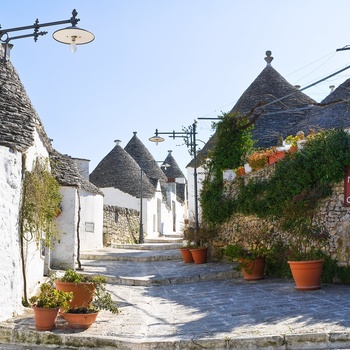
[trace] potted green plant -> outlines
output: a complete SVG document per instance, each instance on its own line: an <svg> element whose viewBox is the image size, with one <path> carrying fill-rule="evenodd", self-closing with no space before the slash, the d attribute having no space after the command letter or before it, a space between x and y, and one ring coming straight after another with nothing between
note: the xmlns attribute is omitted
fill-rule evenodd
<svg viewBox="0 0 350 350"><path fill-rule="evenodd" d="M230 260L238 263L238 269L241 269L245 280L258 280L264 278L264 274L265 260L269 254L273 239L273 232L266 223L259 222L252 216L250 221L246 221L245 224L237 225L234 228L234 233L232 236L232 241L225 246L224 255Z"/></svg>
<svg viewBox="0 0 350 350"><path fill-rule="evenodd" d="M188 243L189 250L192 256L193 260L195 264L202 264L207 262L208 249L207 244L210 239L213 235L214 229L203 223L200 228L189 227L184 236Z"/></svg>
<svg viewBox="0 0 350 350"><path fill-rule="evenodd" d="M69 269L65 271L63 275L59 277L57 273L50 278L53 280L57 290L59 290L73 293L73 299L70 304L70 307L73 308L86 307L90 305L98 283L95 276L87 276L77 272L77 271Z"/></svg>
<svg viewBox="0 0 350 350"><path fill-rule="evenodd" d="M56 290L54 286L51 282L41 284L39 294L32 297L29 300L32 305L34 312L34 317L35 321L36 329L40 331L45 331L54 329L58 313L60 308L64 309L69 308L69 303L73 297L73 293L69 292L60 291Z"/></svg>
<svg viewBox="0 0 350 350"><path fill-rule="evenodd" d="M70 289L73 294L73 299L69 306L61 309L60 315L67 321L70 328L83 329L87 329L95 321L99 311L102 310L106 310L115 314L119 312L116 302L113 301L110 293L106 291L107 278L101 275L86 276L73 270L67 270L59 280L55 275L54 280L57 288L62 288L66 290ZM60 282L64 283L62 286Z"/></svg>
<svg viewBox="0 0 350 350"><path fill-rule="evenodd" d="M236 243L226 245L224 255L232 261L238 262L238 267L242 270L243 276L245 280L259 280L264 278L264 272L266 253L265 251L258 249L252 249L250 250L245 248L240 244Z"/></svg>
<svg viewBox="0 0 350 350"><path fill-rule="evenodd" d="M286 244L287 246L287 258L297 290L315 290L321 288L321 279L323 264L323 258L326 254L322 251L329 242L329 236L328 231L315 225L311 226L303 221L298 228L297 226L294 231L289 233Z"/></svg>

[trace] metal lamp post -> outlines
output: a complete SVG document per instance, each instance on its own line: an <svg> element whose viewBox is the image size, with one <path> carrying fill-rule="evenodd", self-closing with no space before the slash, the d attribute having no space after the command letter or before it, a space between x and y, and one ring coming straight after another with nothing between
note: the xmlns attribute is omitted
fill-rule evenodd
<svg viewBox="0 0 350 350"><path fill-rule="evenodd" d="M152 142L162 142L166 139L158 135L170 135L168 136L174 139L177 138L184 138L187 146L190 147L190 154L193 155L194 165L194 187L195 209L195 229L197 230L199 229L198 208L198 197L197 174L197 166L196 133L197 135L196 128L196 120L188 129L181 132L171 131L173 132L159 132L157 128L154 135L148 139Z"/></svg>
<svg viewBox="0 0 350 350"><path fill-rule="evenodd" d="M4 57L0 58L0 62L5 63L6 61L8 46L10 41L29 37L33 37L35 42L36 42L39 36L47 35L47 31L39 31L40 27L45 27L66 24L70 23L71 26L58 30L53 33L53 38L57 41L62 43L71 45L71 51L74 52L76 51L76 45L80 45L89 43L95 39L94 34L86 30L80 28L76 26L80 19L76 17L78 13L75 9L72 11L72 15L71 19L52 22L44 23L39 23L37 18L33 25L6 29L1 29L0 25L0 42L4 47ZM10 37L9 33L13 32L29 30L30 29L34 29L33 33L21 35Z"/></svg>
<svg viewBox="0 0 350 350"><path fill-rule="evenodd" d="M140 170L141 168L140 183L140 214L139 233L139 244L140 244L144 243L144 239L143 224L143 168L141 165Z"/></svg>

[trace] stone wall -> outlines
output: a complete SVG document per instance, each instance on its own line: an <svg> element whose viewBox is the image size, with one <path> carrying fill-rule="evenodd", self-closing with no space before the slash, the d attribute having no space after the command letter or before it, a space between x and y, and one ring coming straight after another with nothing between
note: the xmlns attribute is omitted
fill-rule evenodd
<svg viewBox="0 0 350 350"><path fill-rule="evenodd" d="M107 205L104 205L103 228L103 245L106 247L112 247L117 244L129 244L138 242L139 228L139 224L140 220L138 211L131 209Z"/></svg>
<svg viewBox="0 0 350 350"><path fill-rule="evenodd" d="M333 190L331 196L320 201L317 213L318 222L329 231L331 238L331 243L329 247L329 254L338 261L340 265L346 266L350 265L350 208L344 207L344 183L342 182L333 186ZM273 223L251 216L235 215L228 221L218 226L218 234L213 243L212 252L213 256L220 256L220 252L225 245L235 240L242 230L251 234L253 240L257 237L262 237L263 233L273 228ZM246 175L241 178L237 178L230 183L225 183L226 195L234 197L236 190L238 181L243 181L246 183L251 180L269 176L273 173L274 166L268 166L261 170L252 172Z"/></svg>

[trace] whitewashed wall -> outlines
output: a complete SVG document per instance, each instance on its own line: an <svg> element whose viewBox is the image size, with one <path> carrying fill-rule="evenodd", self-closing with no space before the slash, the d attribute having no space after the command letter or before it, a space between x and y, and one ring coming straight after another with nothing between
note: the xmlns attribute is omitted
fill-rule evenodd
<svg viewBox="0 0 350 350"><path fill-rule="evenodd" d="M100 189L104 194L104 204L107 205L117 206L137 210L139 210L139 204L140 200L134 197L115 188L110 187L112 188L100 188Z"/></svg>
<svg viewBox="0 0 350 350"><path fill-rule="evenodd" d="M188 190L188 209L190 222L192 221L195 216L195 201L194 180L194 168L190 167L187 168ZM205 178L205 176L207 172L203 167L198 167L197 170L197 178L198 200L198 204L199 222L201 222L201 209L200 202L199 200L201 191L203 186L202 184Z"/></svg>
<svg viewBox="0 0 350 350"><path fill-rule="evenodd" d="M81 250L99 249L103 247L103 195L93 194L80 189L81 214L80 229L80 238Z"/></svg>
<svg viewBox="0 0 350 350"><path fill-rule="evenodd" d="M1 258L0 281L1 298L0 299L0 320L6 319L17 313L22 312L23 281L18 222L21 196L22 178L22 154L13 151L6 147L0 147L0 233L1 237L0 254ZM35 291L39 281L42 281L44 269L44 258L41 254L41 250L32 239L24 244L24 253L27 288L27 295L31 296ZM28 171L32 170L36 158L40 157L44 158L48 158L48 153L39 135L35 132L33 146L28 149L26 153L26 162L25 166ZM28 233L27 238L31 238Z"/></svg>
<svg viewBox="0 0 350 350"><path fill-rule="evenodd" d="M143 212L142 218L144 235L150 237L156 237L162 234L173 233L173 207L168 208L164 202L159 184L158 187L153 198L149 199L143 198L142 212ZM107 205L115 206L132 209L140 211L140 199L132 196L114 188L103 188L99 189L104 193L104 204ZM186 207L177 202L175 193L169 193L169 202L171 207L173 201L175 202L176 220L176 232L181 232L183 227L183 220L186 215L184 212Z"/></svg>
<svg viewBox="0 0 350 350"><path fill-rule="evenodd" d="M0 147L0 234L1 238L0 251L1 260L0 279L0 288L1 292L0 303L0 321L6 320L15 314L22 311L21 301L23 289L23 281L21 271L21 264L18 228L18 215L21 185L21 175L22 165L21 154L16 152L15 153L6 147Z"/></svg>
<svg viewBox="0 0 350 350"><path fill-rule="evenodd" d="M61 233L60 243L56 243L54 248L51 252L51 260L50 267L53 269L70 269L75 268L76 264L77 248L76 234L78 206L78 198L77 189L74 187L61 187L60 192L62 196L62 200L61 204L62 208L62 212L56 220L57 228Z"/></svg>
<svg viewBox="0 0 350 350"><path fill-rule="evenodd" d="M45 256L42 253L44 249L41 245L37 246L36 242L32 240L27 243L25 247L25 261L26 271L27 287L28 295L31 296L36 291L38 284L42 280L44 276L45 264ZM37 158L44 159L48 160L49 155L47 150L39 134L35 130L34 135L34 141L33 145L26 152L26 169L31 172ZM49 259L49 255L46 258Z"/></svg>

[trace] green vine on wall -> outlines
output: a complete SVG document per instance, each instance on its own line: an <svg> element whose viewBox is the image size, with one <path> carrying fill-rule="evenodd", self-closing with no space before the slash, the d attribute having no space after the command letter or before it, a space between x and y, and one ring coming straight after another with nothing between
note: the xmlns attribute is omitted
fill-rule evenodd
<svg viewBox="0 0 350 350"><path fill-rule="evenodd" d="M311 218L320 200L331 194L331 186L343 180L345 166L350 164L350 136L346 131L333 129L317 133L307 141L301 151L289 155L284 160L277 163L274 174L269 178L254 182L250 181L246 186L241 186L234 205L235 211L245 214L252 214L262 217L274 217L282 220L283 228L289 230L306 218Z"/></svg>
<svg viewBox="0 0 350 350"><path fill-rule="evenodd" d="M60 205L62 197L59 191L60 187L57 181L49 170L48 161L37 157L32 171L25 170L23 183L22 194L21 223L21 236L25 239L29 241L33 239L38 247L43 239L46 247L53 247L55 242L59 240L59 233L55 225L55 219L61 210Z"/></svg>
<svg viewBox="0 0 350 350"><path fill-rule="evenodd" d="M219 117L220 121L212 125L215 132L216 143L213 151L209 156L211 160L208 165L208 174L203 183L203 187L200 198L203 216L203 220L210 224L214 224L223 221L231 215L232 211L232 201L223 195L222 171L226 169L234 169L244 165L246 156L252 149L254 144L251 133L253 128L251 120L246 116L240 116L234 113L224 113Z"/></svg>

